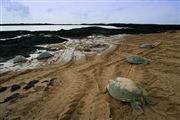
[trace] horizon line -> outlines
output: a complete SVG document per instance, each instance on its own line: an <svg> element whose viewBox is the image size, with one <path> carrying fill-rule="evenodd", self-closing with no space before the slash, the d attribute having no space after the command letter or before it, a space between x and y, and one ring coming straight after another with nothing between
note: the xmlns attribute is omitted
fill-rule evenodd
<svg viewBox="0 0 180 120"><path fill-rule="evenodd" d="M30 23L0 23L0 25L11 24L28 24L26 25L30 24L34 25L32 24L38 24L47 25L45 24L50 25L76 25L91 24L102 24L106 25L111 24L141 24L139 25L143 24L141 25L147 25L145 24L149 25L147 24L152 25L180 25L180 23L175 23L177 24L173 23L166 23L168 24L164 23L119 23L115 22L105 23L101 22L95 23L45 23L37 22L33 23L34 22Z"/></svg>

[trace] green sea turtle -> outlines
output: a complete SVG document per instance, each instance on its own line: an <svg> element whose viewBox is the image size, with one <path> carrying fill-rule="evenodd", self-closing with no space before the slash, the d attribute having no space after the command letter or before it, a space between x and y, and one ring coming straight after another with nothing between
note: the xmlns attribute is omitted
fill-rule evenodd
<svg viewBox="0 0 180 120"><path fill-rule="evenodd" d="M38 60L47 59L53 56L53 55L46 51L46 52L41 53L37 58Z"/></svg>
<svg viewBox="0 0 180 120"><path fill-rule="evenodd" d="M149 43L144 43L140 45L140 48L146 48L151 49L155 47L153 44Z"/></svg>
<svg viewBox="0 0 180 120"><path fill-rule="evenodd" d="M131 105L131 106L135 112L139 115L140 115L144 112L142 107L146 104L155 104L152 99L151 97L147 96L145 90L138 86L136 83L129 79L121 77L117 77L117 78L110 80L108 84L106 89L112 97L118 100L125 102L129 102Z"/></svg>
<svg viewBox="0 0 180 120"><path fill-rule="evenodd" d="M127 62L131 63L132 64L149 64L150 61L147 59L143 57L136 55L131 55L127 57Z"/></svg>
<svg viewBox="0 0 180 120"><path fill-rule="evenodd" d="M23 63L27 61L28 61L24 56L20 55L16 56L13 60L13 63Z"/></svg>

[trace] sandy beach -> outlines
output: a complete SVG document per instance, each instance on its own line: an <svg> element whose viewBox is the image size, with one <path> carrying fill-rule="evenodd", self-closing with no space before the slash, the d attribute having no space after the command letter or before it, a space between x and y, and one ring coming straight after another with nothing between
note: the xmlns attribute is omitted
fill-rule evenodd
<svg viewBox="0 0 180 120"><path fill-rule="evenodd" d="M0 86L11 86L13 84L20 84L21 88L15 91L11 92L9 87L6 91L0 93L0 101L2 101L9 96L16 93L20 93L20 97L15 100L12 100L4 103L0 103L0 120L178 120L180 117L180 45L180 31L170 31L172 32L167 32L147 34L127 35L113 43L114 46L97 55L85 56L78 60L72 59L64 64L56 62L51 64L31 69L19 71L7 72L0 74ZM144 88L150 96L154 97L158 104L151 106L147 104L144 108L144 114L139 116L134 113L129 103L125 103L118 101L111 97L108 93L104 93L104 90L109 80L119 76L131 79ZM150 64L146 65L136 65L130 64L126 61L126 57L131 54L143 56L150 60ZM23 89L27 82L38 79L38 83L33 87L27 90ZM145 42L149 42L154 44L156 48L150 49L145 49L138 47ZM50 80L54 81L50 84Z"/></svg>

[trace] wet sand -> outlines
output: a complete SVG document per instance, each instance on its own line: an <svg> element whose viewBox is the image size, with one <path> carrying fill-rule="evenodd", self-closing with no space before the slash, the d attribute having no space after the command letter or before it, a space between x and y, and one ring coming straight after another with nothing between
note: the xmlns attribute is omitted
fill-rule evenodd
<svg viewBox="0 0 180 120"><path fill-rule="evenodd" d="M180 74L180 31L171 33L167 32L161 33L134 35L129 35L120 40L115 46L100 55L88 56L77 61L72 59L64 65L57 63L34 69L17 72L10 72L1 74L0 82L1 86L9 86L16 83L21 83L21 89L10 93L10 87L4 92L0 92L0 100L2 101L7 97L15 93L20 93L21 97L15 100L0 104L0 119L9 120L65 120L131 120L135 119L140 120L178 120L180 117ZM133 111L130 104L121 102L114 99L107 93L103 92L109 80L118 76L125 77L133 80L142 86L150 96L154 97L159 104L152 106L146 105L144 108L144 114L138 117ZM146 57L152 61L147 65L133 65L126 62L126 57L130 54L134 54ZM144 42L150 42L157 46L152 49L143 49L138 46ZM35 86L28 90L24 90L23 88L30 80L40 80ZM54 78L54 83L46 89L48 80Z"/></svg>

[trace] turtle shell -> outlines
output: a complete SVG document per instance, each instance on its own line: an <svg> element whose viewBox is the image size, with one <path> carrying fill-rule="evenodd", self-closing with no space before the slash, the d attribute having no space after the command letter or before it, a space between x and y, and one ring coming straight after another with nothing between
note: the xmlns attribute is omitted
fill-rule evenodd
<svg viewBox="0 0 180 120"><path fill-rule="evenodd" d="M149 64L149 60L143 57L135 55L131 55L127 57L127 61L132 64Z"/></svg>
<svg viewBox="0 0 180 120"><path fill-rule="evenodd" d="M141 101L141 100L143 96L143 91L138 87L136 83L129 79L121 77L117 77L117 78L110 80L107 86L107 89L110 95L114 98L118 100L126 102L130 102Z"/></svg>
<svg viewBox="0 0 180 120"><path fill-rule="evenodd" d="M47 59L53 56L53 55L48 52L44 52L40 54L37 58L38 60Z"/></svg>
<svg viewBox="0 0 180 120"><path fill-rule="evenodd" d="M13 63L23 63L27 61L27 60L24 56L20 55L16 56L13 60Z"/></svg>
<svg viewBox="0 0 180 120"><path fill-rule="evenodd" d="M139 46L142 48L147 48L151 49L155 47L153 44L149 43L144 43Z"/></svg>

